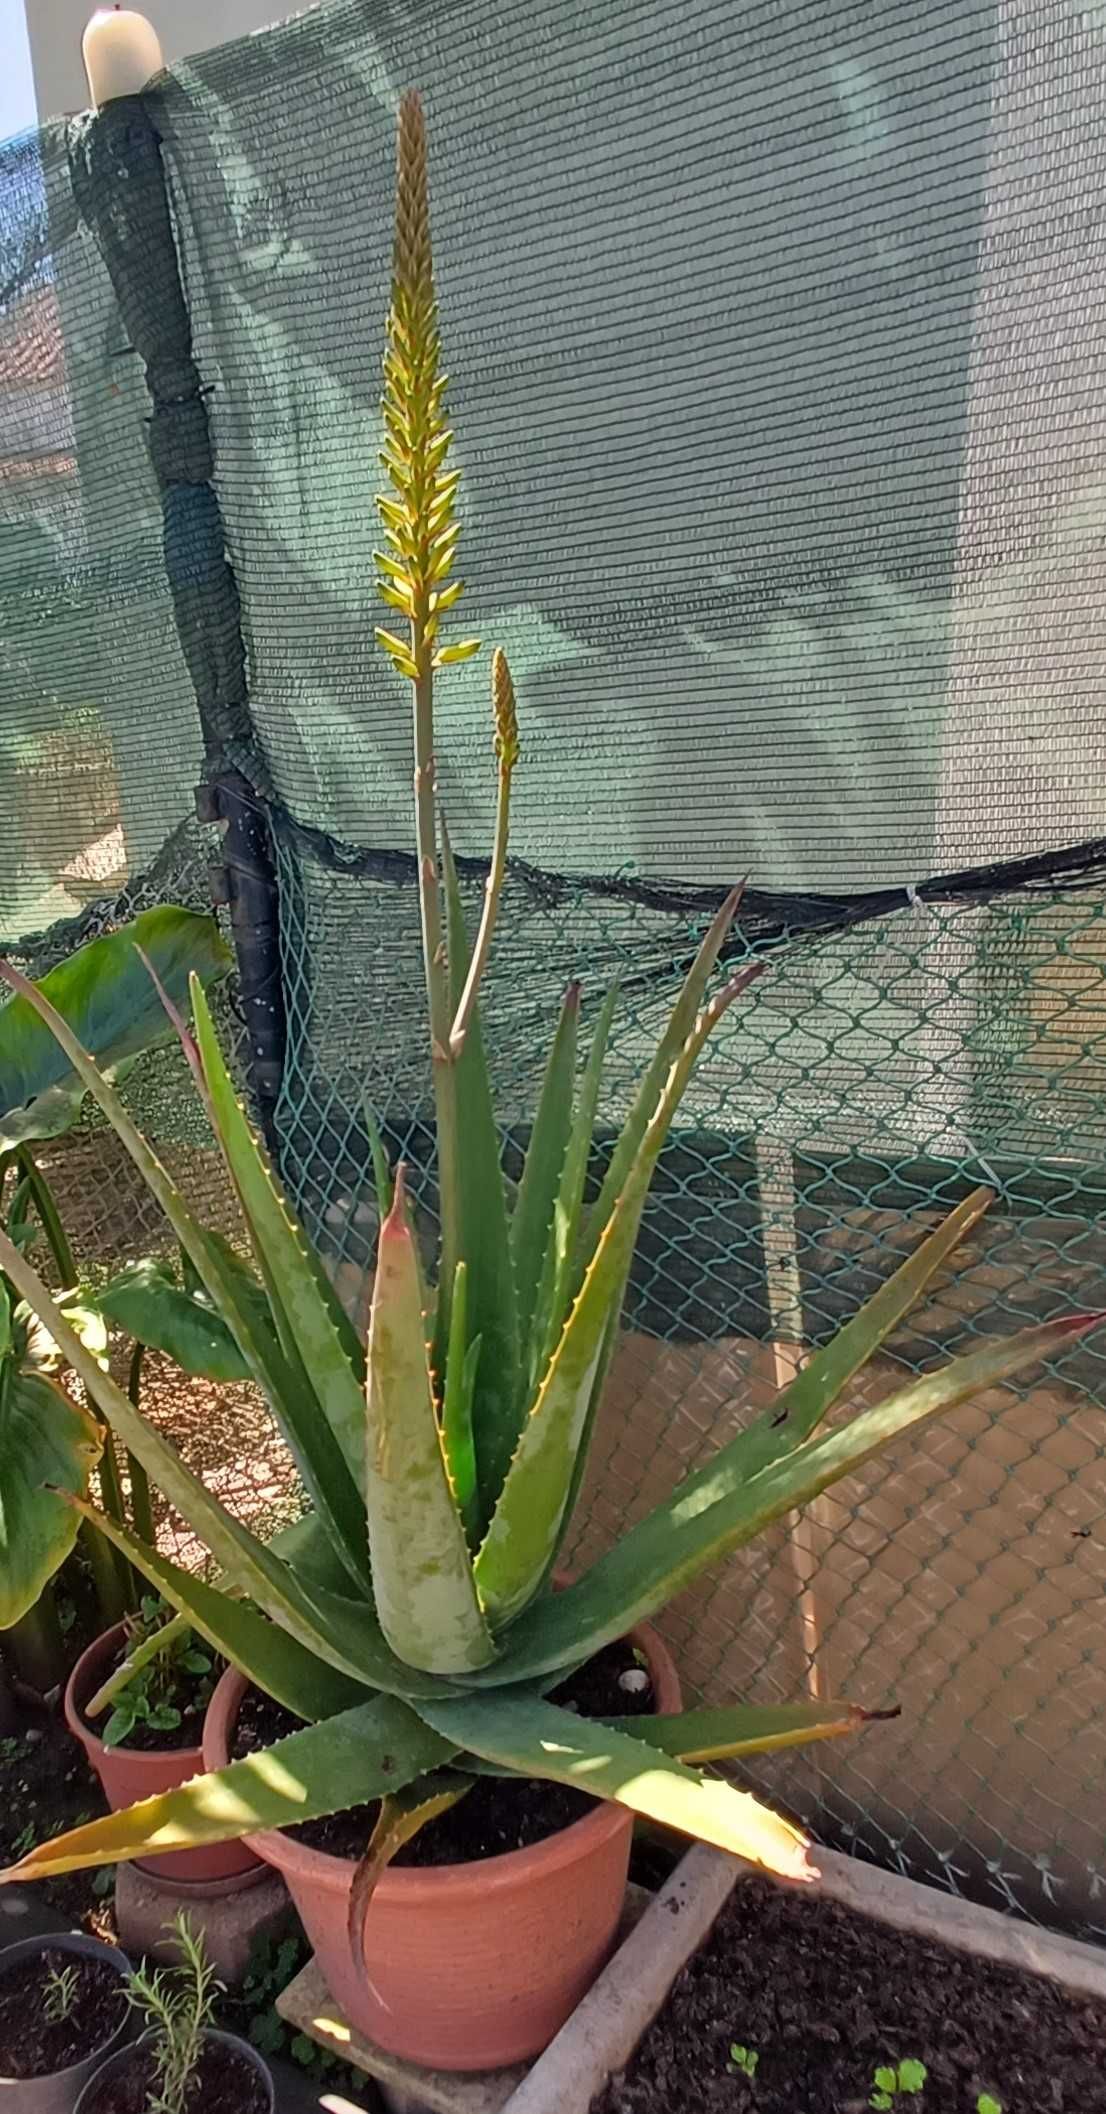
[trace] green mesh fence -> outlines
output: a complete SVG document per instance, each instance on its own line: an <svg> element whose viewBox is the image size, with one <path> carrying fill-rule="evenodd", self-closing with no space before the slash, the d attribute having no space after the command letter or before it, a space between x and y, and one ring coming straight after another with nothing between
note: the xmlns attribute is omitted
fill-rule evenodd
<svg viewBox="0 0 1106 2114"><path fill-rule="evenodd" d="M507 1167L518 1165L559 987L623 985L593 1176L713 895L746 870L760 890L742 930L770 967L703 1063L647 1210L574 1552L580 1563L760 1406L949 1203L985 1179L997 1200L949 1277L862 1383L872 1389L975 1336L1104 1298L1106 1059L1103 656L1103 403L1106 15L1064 0L832 0L823 8L714 0L339 3L181 67L133 106L0 148L0 938L33 969L148 900L206 901L212 863L243 973L224 1017L289 1185L352 1306L363 1299L375 1232L361 1107L367 1095L412 1165L428 1244L436 1205L409 842L406 700L371 643L373 510L395 96L417 82L431 114L436 246L461 469L471 626L510 650L524 723L515 851L486 1007ZM692 1692L769 1700L837 1692L904 1712L860 1741L762 1764L756 1778L831 1841L1040 1921L1106 1935L1100 1813L1106 1662L1100 1622L1106 1474L1095 1338L1020 1388L996 1392L817 1504L680 1602L666 1619ZM297 1502L286 1462L244 1390L189 1401L160 1373L150 1408L250 1518L277 1518ZM87 1120L50 1163L89 1272L165 1238L104 1129ZM442 685L442 784L458 849L480 860L494 791L480 668ZM156 1054L131 1079L132 1102L207 1212L223 1224L228 1201L177 1060Z"/></svg>

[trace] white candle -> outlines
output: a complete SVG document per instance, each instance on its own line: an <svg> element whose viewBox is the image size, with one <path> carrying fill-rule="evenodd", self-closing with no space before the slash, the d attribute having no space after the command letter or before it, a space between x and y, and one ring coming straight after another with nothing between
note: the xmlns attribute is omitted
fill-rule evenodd
<svg viewBox="0 0 1106 2114"><path fill-rule="evenodd" d="M162 69L164 62L158 37L150 22L138 12L117 6L98 10L90 19L82 38L82 51L92 102L97 107L115 98L140 93L152 76Z"/></svg>

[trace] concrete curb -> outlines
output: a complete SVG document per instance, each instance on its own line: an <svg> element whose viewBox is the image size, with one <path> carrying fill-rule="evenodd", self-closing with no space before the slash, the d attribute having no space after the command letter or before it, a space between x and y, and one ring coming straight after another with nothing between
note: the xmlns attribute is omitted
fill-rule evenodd
<svg viewBox="0 0 1106 2114"><path fill-rule="evenodd" d="M502 2114L585 2114L610 2075L622 2069L665 2000L675 1978L707 1934L736 1883L757 1868L700 1845L691 1850L573 2015L502 2109ZM873 1920L1021 1971L1046 1976L1073 1993L1106 2001L1106 1951L1012 1921L1006 1916L835 1852L814 1850L821 1876L811 1890Z"/></svg>

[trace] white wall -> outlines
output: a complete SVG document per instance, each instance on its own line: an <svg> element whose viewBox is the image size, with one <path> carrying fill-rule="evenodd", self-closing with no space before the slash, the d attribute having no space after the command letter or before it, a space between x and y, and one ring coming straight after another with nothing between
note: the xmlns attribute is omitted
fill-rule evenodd
<svg viewBox="0 0 1106 2114"><path fill-rule="evenodd" d="M80 37L97 0L25 0L39 116L45 118L82 109L89 101L80 52ZM142 0L141 8L156 28L168 62L249 32L296 10L295 0Z"/></svg>

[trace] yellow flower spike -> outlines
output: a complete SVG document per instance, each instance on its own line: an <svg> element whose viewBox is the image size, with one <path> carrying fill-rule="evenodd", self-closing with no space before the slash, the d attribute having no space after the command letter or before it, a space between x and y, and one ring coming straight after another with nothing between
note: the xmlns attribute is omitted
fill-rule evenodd
<svg viewBox="0 0 1106 2114"><path fill-rule="evenodd" d="M453 514L459 475L446 467L453 436L445 417L446 375L438 371L440 350L430 234L425 122L419 97L411 93L401 102L398 125L396 214L391 305L388 321L382 406L386 438L379 455L393 494L377 499L386 537L403 563L380 556L378 585L384 602L408 615L412 635L398 655L386 634L377 634L397 666L414 681L429 677L432 668L467 658L479 648L476 640L431 652L436 644L436 621L460 596L461 582L446 582L455 555L459 526Z"/></svg>

